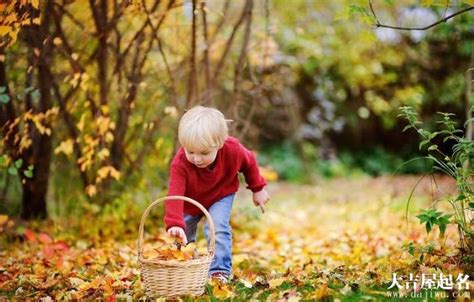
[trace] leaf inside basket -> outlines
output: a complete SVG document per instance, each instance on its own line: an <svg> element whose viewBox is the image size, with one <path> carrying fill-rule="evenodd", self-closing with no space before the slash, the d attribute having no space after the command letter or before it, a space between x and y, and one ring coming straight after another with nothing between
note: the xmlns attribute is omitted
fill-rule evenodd
<svg viewBox="0 0 474 302"><path fill-rule="evenodd" d="M146 247L143 253L144 257L151 260L155 259L164 260L177 260L184 261L198 258L200 255L196 247L195 243L191 243L185 246L182 245L178 242L173 239L168 237L169 238L160 238L157 240L161 242L158 246L152 247Z"/></svg>

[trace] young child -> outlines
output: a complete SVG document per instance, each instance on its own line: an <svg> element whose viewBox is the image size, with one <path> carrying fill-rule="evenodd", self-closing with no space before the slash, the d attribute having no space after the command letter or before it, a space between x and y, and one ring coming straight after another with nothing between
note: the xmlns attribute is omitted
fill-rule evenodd
<svg viewBox="0 0 474 302"><path fill-rule="evenodd" d="M180 120L178 132L178 138L181 145L171 164L168 196L177 195L189 197L201 203L209 211L215 226L215 254L209 270L210 277L226 283L230 277L232 266L232 236L229 221L234 197L239 187L238 172L243 173L247 186L253 193L253 201L256 206L263 207L269 200L269 196L264 189L266 182L260 174L254 154L248 150L235 138L228 135L227 123L223 115L218 109L198 106L187 111ZM168 234L181 238L184 244L195 241L197 225L203 215L199 209L191 204L180 201L171 200L165 203L165 223ZM209 228L206 221L204 232L209 244Z"/></svg>

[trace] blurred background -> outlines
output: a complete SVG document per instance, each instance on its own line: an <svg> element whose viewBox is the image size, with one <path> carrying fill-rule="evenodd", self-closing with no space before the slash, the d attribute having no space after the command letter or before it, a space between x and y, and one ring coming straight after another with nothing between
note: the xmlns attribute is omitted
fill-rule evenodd
<svg viewBox="0 0 474 302"><path fill-rule="evenodd" d="M386 174L420 174L431 170L429 163L422 161L405 162L426 153L419 150L419 138L415 131L402 132L407 123L399 115L399 106L412 106L429 129L435 130L437 112L452 112L458 128L462 129L470 108L466 75L474 63L474 12L470 10L426 30L395 30L375 24L410 27L424 27L472 5L472 1L320 1L302 0L114 1L45 1L1 3L3 23L0 27L0 121L1 129L0 160L0 213L26 218L63 217L104 213L103 219L115 221L141 212L144 206L157 197L166 194L169 163L177 147L177 123L184 110L198 104L217 107L231 120L231 133L256 152L263 173L269 180L315 184L329 178L378 176ZM449 154L450 144L440 141L441 147Z"/></svg>

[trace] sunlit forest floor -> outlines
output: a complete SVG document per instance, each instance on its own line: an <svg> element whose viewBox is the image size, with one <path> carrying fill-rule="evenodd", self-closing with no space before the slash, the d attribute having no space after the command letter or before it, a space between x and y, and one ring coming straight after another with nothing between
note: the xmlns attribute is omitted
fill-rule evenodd
<svg viewBox="0 0 474 302"><path fill-rule="evenodd" d="M272 198L264 214L252 204L250 193L242 189L235 198L232 220L234 232L234 277L228 285L208 284L202 300L215 299L289 301L324 299L347 301L374 300L389 300L396 287L389 290L394 272L404 280L398 282L405 286L410 276L449 274L455 277L463 271L456 253L457 231L451 226L440 240L438 229L428 235L416 217L420 208L426 208L434 201L439 201L438 208L448 210L441 197L454 191L454 183L445 178L438 178L437 187L426 177L417 188L406 218L405 213L408 197L419 178L415 176L384 177L375 178L340 179L318 182L314 185L301 185L282 183L271 183L267 189ZM142 286L136 248L137 233L130 231L138 227L139 216L135 218L123 235L102 231L95 238L83 236L80 230L68 231L66 226L75 224L69 219L68 225L57 222L36 223L24 226L23 235L19 235L12 223L3 221L3 235L0 253L0 300L14 298L45 299L82 299L133 300L146 299ZM452 297L469 301L470 291L422 291L416 292L420 300L448 299ZM76 217L84 220L82 228L100 223L84 217ZM411 298L413 290L402 288L398 292ZM108 228L114 229L114 221L109 221ZM153 241L154 235L149 235L145 241ZM192 300L191 296L181 298L185 300Z"/></svg>

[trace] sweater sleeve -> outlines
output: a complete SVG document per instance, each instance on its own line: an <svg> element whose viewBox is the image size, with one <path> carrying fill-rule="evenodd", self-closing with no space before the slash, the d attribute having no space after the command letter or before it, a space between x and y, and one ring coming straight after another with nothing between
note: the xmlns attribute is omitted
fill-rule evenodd
<svg viewBox="0 0 474 302"><path fill-rule="evenodd" d="M181 200L169 200L165 202L165 215L164 219L166 230L172 227L177 226L185 229L185 224L183 216L183 210L184 202ZM179 165L179 163L172 163L170 170L170 176L168 190L168 196L178 195L183 197L185 193L186 183L186 174L184 168Z"/></svg>
<svg viewBox="0 0 474 302"><path fill-rule="evenodd" d="M247 189L249 189L253 192L257 192L262 190L265 185L267 184L264 178L260 174L257 162L254 153L244 147L244 146L240 144L240 150L242 158L242 162L240 170L243 174L245 178L247 185Z"/></svg>

